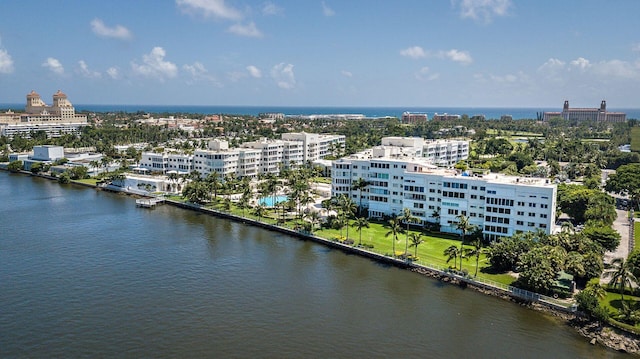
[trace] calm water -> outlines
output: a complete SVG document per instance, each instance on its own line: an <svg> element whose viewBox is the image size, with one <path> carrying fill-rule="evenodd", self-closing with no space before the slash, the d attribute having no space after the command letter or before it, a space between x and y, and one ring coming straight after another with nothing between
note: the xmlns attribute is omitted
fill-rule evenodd
<svg viewBox="0 0 640 359"><path fill-rule="evenodd" d="M536 119L537 112L552 111L562 111L562 100L557 107L547 107L533 108L513 107L509 108L503 107L416 107L409 106L405 107L341 107L319 106L294 107L290 106L200 106L174 105L113 105L75 104L76 111L102 112L125 112L134 113L138 111L156 113L177 113L255 115L267 112L282 113L289 115L336 114L361 114L371 118L388 116L400 118L405 111L416 112L426 112L431 119L435 113L441 114L446 113L472 116L477 115L483 115L488 119L498 119L503 115L511 115L513 119ZM626 113L628 119L640 119L640 109L611 108L608 111L617 111ZM0 104L0 109L10 108L16 111L24 111L24 104ZM599 106L599 102L592 107Z"/></svg>
<svg viewBox="0 0 640 359"><path fill-rule="evenodd" d="M586 340L557 320L498 299L448 285L283 235L166 206L150 210L136 208L132 198L71 186L61 186L51 181L0 172L0 357L241 357L298 358L305 357L340 358L410 357L427 358L454 357L493 358L612 358L624 355L587 344Z"/></svg>

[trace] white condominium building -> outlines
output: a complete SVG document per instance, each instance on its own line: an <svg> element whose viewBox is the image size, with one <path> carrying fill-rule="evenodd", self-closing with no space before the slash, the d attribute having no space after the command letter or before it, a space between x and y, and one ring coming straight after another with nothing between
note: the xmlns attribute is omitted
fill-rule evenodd
<svg viewBox="0 0 640 359"><path fill-rule="evenodd" d="M388 151L374 148L333 162L332 175L332 195L347 195L358 205L368 208L369 217L380 218L384 216L400 215L406 207L423 223L439 223L441 231L455 233L459 215L467 216L470 223L481 228L487 237L492 238L503 236L510 236L517 232L541 230L549 234L555 221L556 186L545 179L523 178L493 174L482 176L471 176L461 175L456 171L439 168L431 164L429 158L419 157L410 157L403 153L388 155ZM360 177L369 183L364 190L353 189L353 185Z"/></svg>
<svg viewBox="0 0 640 359"><path fill-rule="evenodd" d="M148 152L142 152L139 167L154 172L166 173L172 171L183 174L190 173L193 169L193 155L167 151L162 153Z"/></svg>
<svg viewBox="0 0 640 359"><path fill-rule="evenodd" d="M302 141L295 141L275 140L263 138L257 141L243 143L240 147L260 150L259 173L270 173L279 174L281 167L288 168L294 168L304 164L304 150Z"/></svg>
<svg viewBox="0 0 640 359"><path fill-rule="evenodd" d="M389 148L388 156L390 154L397 155L402 154L403 157L423 157L430 163L439 166L446 167L450 167L454 165L459 161L467 159L469 154L469 141L463 140L428 140L417 137L384 137L381 141L382 145L376 148Z"/></svg>
<svg viewBox="0 0 640 359"><path fill-rule="evenodd" d="M214 139L208 143L208 150L196 150L194 154L194 169L201 173L201 177L206 177L213 172L217 172L221 178L230 175L236 177L256 177L258 173L258 162L260 154L259 150L239 148L241 149L229 149L228 142L224 140Z"/></svg>
<svg viewBox="0 0 640 359"><path fill-rule="evenodd" d="M343 150L345 146L345 141L346 137L343 135L333 135L319 134L300 132L302 133L283 133L281 139L289 141L301 141L303 144L303 162L312 162L316 160L322 159L329 155L332 155L335 150Z"/></svg>

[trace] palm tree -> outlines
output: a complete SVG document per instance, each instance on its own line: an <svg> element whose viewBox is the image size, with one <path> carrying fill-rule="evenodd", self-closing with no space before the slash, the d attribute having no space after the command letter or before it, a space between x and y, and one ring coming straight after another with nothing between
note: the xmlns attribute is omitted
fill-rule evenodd
<svg viewBox="0 0 640 359"><path fill-rule="evenodd" d="M392 244L392 256L395 257L395 243L397 240L398 234L402 232L402 228L400 224L400 220L398 217L394 217L389 220L389 231L385 234L385 238L386 237L392 236L393 239Z"/></svg>
<svg viewBox="0 0 640 359"><path fill-rule="evenodd" d="M616 286L620 286L621 300L624 303L624 291L627 286L631 288L634 284L638 284L638 280L633 273L634 267L632 262L627 261L623 258L615 258L611 264L614 269L605 272L605 277L611 277L609 284L614 286L614 290Z"/></svg>
<svg viewBox="0 0 640 359"><path fill-rule="evenodd" d="M449 263L452 258L454 261L454 269L458 268L457 267L457 259L461 254L460 250L456 245L452 245L450 246L444 250L444 255L448 257L446 263Z"/></svg>
<svg viewBox="0 0 640 359"><path fill-rule="evenodd" d="M413 216L410 209L408 208L403 208L403 213L401 217L401 220L406 223L406 230L405 235L406 233L405 244L405 255L406 257L408 251L409 233L409 227L411 223L417 220L417 217Z"/></svg>
<svg viewBox="0 0 640 359"><path fill-rule="evenodd" d="M263 205L259 204L255 206L253 210L253 214L262 219L263 215L264 216L266 209L267 208Z"/></svg>
<svg viewBox="0 0 640 359"><path fill-rule="evenodd" d="M413 232L415 233L411 233L409 237L411 242L410 247L414 247L415 249L414 255L414 259L417 258L418 248L420 244L424 243L424 240L421 233Z"/></svg>
<svg viewBox="0 0 640 359"><path fill-rule="evenodd" d="M343 218L342 222L346 224L346 240L349 240L348 233L348 220L352 217L356 210L356 206L354 202L348 197L344 195L338 196L339 207Z"/></svg>
<svg viewBox="0 0 640 359"><path fill-rule="evenodd" d="M461 238L460 253L459 253L462 257L463 251L463 247L465 240L465 236L468 232L472 231L475 227L474 225L470 224L469 219L469 218L462 214L461 214L456 217L458 221L456 225L456 229L461 231ZM460 268L462 271L462 259L460 262Z"/></svg>
<svg viewBox="0 0 640 359"><path fill-rule="evenodd" d="M212 172L207 175L206 180L206 181L210 186L213 191L213 200L217 202L217 198L218 190L220 186L219 173L215 171Z"/></svg>
<svg viewBox="0 0 640 359"><path fill-rule="evenodd" d="M359 241L358 246L362 245L361 244L362 236L362 229L365 228L369 228L369 224L368 220L364 217L359 217L353 222L353 226L356 227L356 228L359 233Z"/></svg>
<svg viewBox="0 0 640 359"><path fill-rule="evenodd" d="M470 244L474 247L469 249L465 252L466 256L475 256L476 260L476 265L475 269L474 278L477 277L478 270L479 264L479 257L482 252L483 245L482 236L478 236L472 240Z"/></svg>
<svg viewBox="0 0 640 359"><path fill-rule="evenodd" d="M320 219L320 216L318 212L314 211L309 211L305 213L306 216L309 220L311 224L311 228L310 232L312 233L315 228L316 224L319 223Z"/></svg>
<svg viewBox="0 0 640 359"><path fill-rule="evenodd" d="M359 192L358 198L359 196L358 215L361 216L362 214L362 190L366 188L370 184L368 181L361 177L359 177L352 185L352 190L358 190Z"/></svg>
<svg viewBox="0 0 640 359"><path fill-rule="evenodd" d="M599 299L604 299L606 296L606 291L604 287L599 283L589 283L585 289L585 291L589 291L592 295Z"/></svg>

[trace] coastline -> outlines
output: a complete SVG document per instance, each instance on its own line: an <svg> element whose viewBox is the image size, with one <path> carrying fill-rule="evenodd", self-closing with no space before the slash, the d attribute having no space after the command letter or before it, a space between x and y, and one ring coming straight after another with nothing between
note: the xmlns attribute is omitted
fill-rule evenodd
<svg viewBox="0 0 640 359"><path fill-rule="evenodd" d="M557 309L539 302L532 302L521 299L506 291L480 283L468 280L455 274L375 253L362 249L291 229L203 207L199 205L169 200L165 200L166 204L185 209L190 210L263 228L268 230L290 235L302 240L309 240L351 254L355 254L375 261L407 270L447 283L457 285L463 288L469 288L484 294L511 301L527 308L542 312L560 319L587 339L592 345L598 343L604 346L617 351L640 355L640 336L620 330L608 324L602 324L589 321L578 313L574 313ZM78 185L89 188L122 194L138 198L146 198L143 195L103 187L90 184L72 181L71 184ZM20 171L19 174L27 175L57 181L56 177L24 171Z"/></svg>

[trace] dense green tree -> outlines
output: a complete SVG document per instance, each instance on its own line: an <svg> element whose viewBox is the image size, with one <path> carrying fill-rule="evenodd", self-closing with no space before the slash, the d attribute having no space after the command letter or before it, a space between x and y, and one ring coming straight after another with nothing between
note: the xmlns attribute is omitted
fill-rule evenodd
<svg viewBox="0 0 640 359"><path fill-rule="evenodd" d="M599 222L589 222L582 232L582 235L592 241L600 244L605 250L612 251L616 249L620 243L621 237L619 233L615 230L603 223Z"/></svg>
<svg viewBox="0 0 640 359"><path fill-rule="evenodd" d="M7 169L12 172L18 172L22 170L23 168L23 162L19 160L18 160L10 162L7 166Z"/></svg>
<svg viewBox="0 0 640 359"><path fill-rule="evenodd" d="M209 202L211 198L209 187L206 182L200 181L193 181L186 184L183 189L183 196L189 201L194 203L203 204Z"/></svg>
<svg viewBox="0 0 640 359"><path fill-rule="evenodd" d="M617 172L609 175L605 187L606 190L612 192L627 195L631 198L634 205L637 206L640 204L640 163L634 163L621 166L615 171ZM640 210L640 205L637 209Z"/></svg>

